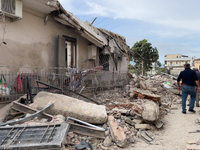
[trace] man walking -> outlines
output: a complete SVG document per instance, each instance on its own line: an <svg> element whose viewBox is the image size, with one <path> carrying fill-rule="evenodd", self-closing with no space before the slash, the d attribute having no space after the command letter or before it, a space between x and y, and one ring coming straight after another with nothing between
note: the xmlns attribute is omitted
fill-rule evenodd
<svg viewBox="0 0 200 150"><path fill-rule="evenodd" d="M199 92L197 90L198 86L196 85L195 89L196 87L196 101L195 99L196 103L196 107L199 107ZM195 71L198 78L200 84L200 73L197 68L193 68L194 72ZM190 105L191 97L190 98L188 106Z"/></svg>
<svg viewBox="0 0 200 150"><path fill-rule="evenodd" d="M178 89L179 90L181 89L180 86L180 80L182 79L182 113L185 114L186 114L186 100L189 93L191 96L191 100L190 104L189 111L194 113L197 112L193 109L194 107L194 105L196 97L196 92L195 85L197 85L198 86L197 91L198 93L200 90L200 86L198 78L195 71L191 70L190 68L190 64L186 64L184 65L185 69L185 70L180 73L177 79Z"/></svg>

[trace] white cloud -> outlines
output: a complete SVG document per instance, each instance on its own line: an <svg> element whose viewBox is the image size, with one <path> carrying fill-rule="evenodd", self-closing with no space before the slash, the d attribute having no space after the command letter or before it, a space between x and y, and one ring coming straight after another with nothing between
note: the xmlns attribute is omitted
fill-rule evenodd
<svg viewBox="0 0 200 150"><path fill-rule="evenodd" d="M134 19L151 23L165 26L169 27L174 28L184 29L194 31L200 31L200 11L199 7L200 5L200 1L196 0L190 0L192 1L184 0L166 0L168 1L160 0L122 0L124 1L118 0L82 0L79 7L80 0L59 0L67 9L71 9L75 15L94 15L106 17L110 17L114 19L120 18L125 19ZM77 5L77 7L73 7L73 5ZM84 6L80 6L84 3ZM81 12L80 10L81 7Z"/></svg>
<svg viewBox="0 0 200 150"><path fill-rule="evenodd" d="M176 53L187 55L191 57L195 56L200 58L199 53L200 47L198 44L200 40L199 36L200 32L200 10L199 8L200 4L200 0L133 0L69 0L59 0L64 7L66 9L71 12L77 16L87 16L109 18L104 23L104 20L98 23L102 28L110 29L112 31L118 32L127 38L127 42L130 47L137 41L144 39L148 39L149 42L152 43L153 47L157 47L159 51L160 59L161 63L164 63L164 55L169 54L178 54ZM126 20L127 25L124 25L124 20ZM115 19L115 25L113 23L114 21L111 19Z"/></svg>

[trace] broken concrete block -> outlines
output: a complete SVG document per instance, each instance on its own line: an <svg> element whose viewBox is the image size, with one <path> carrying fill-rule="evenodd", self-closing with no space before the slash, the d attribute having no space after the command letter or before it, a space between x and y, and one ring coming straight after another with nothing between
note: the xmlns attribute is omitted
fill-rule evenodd
<svg viewBox="0 0 200 150"><path fill-rule="evenodd" d="M131 107L130 115L134 116L135 113L137 115L140 116L142 115L143 107L142 106L138 104L134 104L132 108Z"/></svg>
<svg viewBox="0 0 200 150"><path fill-rule="evenodd" d="M156 128L160 129L160 127L161 129L164 124L162 121L159 120L155 123L156 127Z"/></svg>
<svg viewBox="0 0 200 150"><path fill-rule="evenodd" d="M134 81L129 81L131 82L128 84L133 85L136 83Z"/></svg>
<svg viewBox="0 0 200 150"><path fill-rule="evenodd" d="M53 123L60 123L65 122L65 117L61 115L57 115L53 116L53 117L51 121Z"/></svg>
<svg viewBox="0 0 200 150"><path fill-rule="evenodd" d="M147 85L144 83L146 82L140 81L140 88L146 90L147 89Z"/></svg>
<svg viewBox="0 0 200 150"><path fill-rule="evenodd" d="M179 108L175 105L171 105L171 110L177 110Z"/></svg>
<svg viewBox="0 0 200 150"><path fill-rule="evenodd" d="M144 108L142 112L142 118L146 121L154 122L155 121L159 119L159 113L160 115L159 111L159 107L156 103L152 101L148 101L147 103L143 104L143 108Z"/></svg>
<svg viewBox="0 0 200 150"><path fill-rule="evenodd" d="M116 121L113 116L109 116L108 119L108 124L110 128L111 135L114 141L116 142L117 146L122 147L126 147L127 141L125 134L122 128L118 125L117 125Z"/></svg>
<svg viewBox="0 0 200 150"><path fill-rule="evenodd" d="M135 128L138 129L150 129L150 125L148 124L135 124Z"/></svg>
<svg viewBox="0 0 200 150"><path fill-rule="evenodd" d="M133 122L135 122L135 124L141 124L142 122L142 120L138 119L133 119Z"/></svg>
<svg viewBox="0 0 200 150"><path fill-rule="evenodd" d="M168 108L169 107L169 103L162 103L162 105L164 108Z"/></svg>
<svg viewBox="0 0 200 150"><path fill-rule="evenodd" d="M122 109L115 108L111 110L113 111L112 112L116 111L122 114L128 114L126 113L130 110Z"/></svg>
<svg viewBox="0 0 200 150"><path fill-rule="evenodd" d="M47 105L54 103L54 106L47 112L54 115L60 114L66 117L72 117L89 123L100 124L105 123L107 120L107 115L106 111L105 106L101 105L98 105L90 103L74 98L59 94L55 94L46 92L39 92L34 98L34 103L29 106L33 108L39 109L39 110L43 108Z"/></svg>
<svg viewBox="0 0 200 150"><path fill-rule="evenodd" d="M134 93L130 93L129 96L131 98L135 97L134 96Z"/></svg>
<svg viewBox="0 0 200 150"><path fill-rule="evenodd" d="M121 113L118 112L113 114L114 118L119 119L121 118Z"/></svg>
<svg viewBox="0 0 200 150"><path fill-rule="evenodd" d="M153 92L157 92L157 88L150 88L149 90Z"/></svg>
<svg viewBox="0 0 200 150"><path fill-rule="evenodd" d="M106 147L110 147L112 143L112 139L108 136L107 136L103 143L104 146Z"/></svg>
<svg viewBox="0 0 200 150"><path fill-rule="evenodd" d="M133 126L134 124L135 126L135 122L132 121L134 120L129 119L131 118L125 117L125 119L124 119L126 123L127 123Z"/></svg>
<svg viewBox="0 0 200 150"><path fill-rule="evenodd" d="M173 94L180 95L180 91L178 89L168 88L165 90L172 92Z"/></svg>
<svg viewBox="0 0 200 150"><path fill-rule="evenodd" d="M149 91L145 90L140 90L135 88L133 91L137 96L138 94L138 97L143 98L150 99L156 101L160 101L161 99L161 97L160 96L155 94L151 94Z"/></svg>

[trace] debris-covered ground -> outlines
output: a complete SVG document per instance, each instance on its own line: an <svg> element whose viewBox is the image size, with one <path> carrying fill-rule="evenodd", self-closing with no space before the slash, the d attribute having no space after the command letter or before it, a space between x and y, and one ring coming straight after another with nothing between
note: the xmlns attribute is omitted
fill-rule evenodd
<svg viewBox="0 0 200 150"><path fill-rule="evenodd" d="M10 136L14 137L15 144L12 145L19 147L26 147L27 142L36 142L39 148L58 148L60 146L64 149L72 150L77 149L102 149L106 150L129 149L184 149L198 147L199 133L199 125L200 119L198 119L199 114L198 112L199 108L196 108L197 112L196 114L181 114L181 92L177 90L176 81L172 78L163 75L148 77L144 77L133 75L130 81L130 84L125 86L124 88L117 88L99 93L97 92L90 98L99 103L97 105L92 102L87 102L63 95L44 92L41 92L36 95L32 104L28 105L21 104L19 100L10 105L12 109L6 105L2 110L5 112L6 123L1 124L1 126L6 125L10 127L14 126L17 128L24 126L22 130L18 129L15 134L14 129L1 132L6 132L7 136L1 139L3 148L7 146L12 139L9 139ZM36 126L40 126L42 135L31 133L36 137L30 136L30 140L23 139L27 126L36 130ZM66 134L61 142L57 138L62 139L65 130ZM7 121L14 118L19 120L17 121ZM41 140L36 141L32 140L37 138ZM47 125L44 130L42 125ZM62 128L62 135L60 132Z"/></svg>

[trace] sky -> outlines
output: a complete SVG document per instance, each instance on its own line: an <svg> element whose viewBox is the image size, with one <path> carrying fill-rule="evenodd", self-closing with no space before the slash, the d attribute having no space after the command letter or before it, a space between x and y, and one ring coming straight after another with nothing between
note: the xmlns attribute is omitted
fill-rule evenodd
<svg viewBox="0 0 200 150"><path fill-rule="evenodd" d="M92 25L99 28L104 28L113 32L121 35L125 37L128 45L131 47L138 41L146 39L151 43L153 47L157 47L159 54L159 61L164 64L165 55L170 54L182 54L187 56L192 57L200 58L200 52L199 54L200 46L200 0L122 0L59 0L63 7L85 22L86 21L92 23L95 17L97 17L96 21Z"/></svg>

